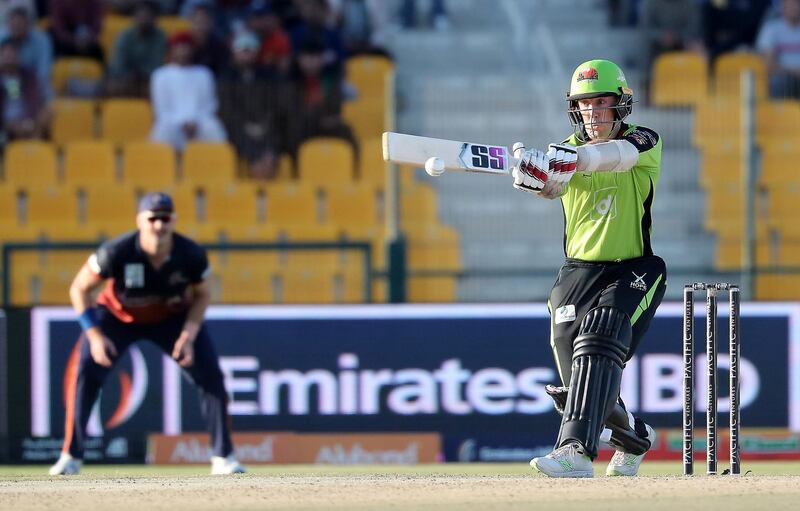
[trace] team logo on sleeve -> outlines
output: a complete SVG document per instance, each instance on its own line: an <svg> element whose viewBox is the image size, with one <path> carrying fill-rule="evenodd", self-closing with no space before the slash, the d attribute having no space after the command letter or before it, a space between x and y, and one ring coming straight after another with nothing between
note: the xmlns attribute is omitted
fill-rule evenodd
<svg viewBox="0 0 800 511"><path fill-rule="evenodd" d="M576 310L574 304L570 304L563 306L556 309L555 320L553 321L557 324L568 322L575 321L576 317Z"/></svg>
<svg viewBox="0 0 800 511"><path fill-rule="evenodd" d="M633 272L632 271L633 277L634 275L635 280L631 282L630 287L643 292L647 292L647 286L643 279L646 275L646 272L640 276Z"/></svg>

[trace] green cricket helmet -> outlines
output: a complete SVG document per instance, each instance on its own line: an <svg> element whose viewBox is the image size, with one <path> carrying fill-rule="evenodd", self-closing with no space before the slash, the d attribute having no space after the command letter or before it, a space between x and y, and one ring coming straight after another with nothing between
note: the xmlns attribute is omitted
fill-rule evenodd
<svg viewBox="0 0 800 511"><path fill-rule="evenodd" d="M577 67L572 76L569 90L566 97L568 104L568 114L578 140L584 142L588 139L585 129L585 123L578 107L578 100L607 96L614 96L618 98L616 105L608 108L613 108L615 112L612 133L616 133L623 120L631 113L633 101L633 91L629 88L624 74L619 66L609 60L595 59L583 63Z"/></svg>

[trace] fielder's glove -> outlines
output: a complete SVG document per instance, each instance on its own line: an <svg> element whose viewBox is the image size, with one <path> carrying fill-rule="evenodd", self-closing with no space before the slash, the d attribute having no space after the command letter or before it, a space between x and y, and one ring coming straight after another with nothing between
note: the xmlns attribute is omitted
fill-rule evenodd
<svg viewBox="0 0 800 511"><path fill-rule="evenodd" d="M538 194L549 180L551 172L547 154L536 149L523 151L518 164L512 168L512 175L514 179L513 187L531 193Z"/></svg>

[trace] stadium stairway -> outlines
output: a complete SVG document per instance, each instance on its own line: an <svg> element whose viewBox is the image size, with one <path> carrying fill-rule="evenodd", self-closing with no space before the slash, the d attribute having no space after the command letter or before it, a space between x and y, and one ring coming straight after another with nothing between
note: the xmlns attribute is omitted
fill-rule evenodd
<svg viewBox="0 0 800 511"><path fill-rule="evenodd" d="M528 146L541 148L570 134L563 98L574 64L592 57L602 57L624 62L632 60L626 53L636 41L634 31L610 29L605 24L604 2L576 0L567 14L558 0L484 2L480 0L467 0L450 4L451 26L446 32L424 29L392 31L388 44L397 62L397 131L458 140L508 145L521 140ZM434 184L439 196L439 220L459 230L466 276L460 280L458 298L463 301L518 301L546 299L563 256L561 206L556 202L535 199L512 188L510 178L450 173L435 179L416 169L416 178ZM704 197L697 184L698 155L690 144L692 115L688 112L659 111L637 105L632 121L657 128L666 141L659 195L654 208L654 248L672 267L689 270L675 275L667 297L680 298L680 282L700 279L702 270L713 265L713 247L703 229ZM597 41L615 41L614 50L596 56ZM632 87L638 86L639 74L635 68L629 75ZM592 30L574 31L575 26L592 26ZM570 37L553 37L569 29Z"/></svg>

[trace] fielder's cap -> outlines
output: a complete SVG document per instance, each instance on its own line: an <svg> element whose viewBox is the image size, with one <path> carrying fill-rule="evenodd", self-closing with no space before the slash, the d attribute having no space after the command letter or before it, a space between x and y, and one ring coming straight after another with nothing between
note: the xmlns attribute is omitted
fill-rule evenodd
<svg viewBox="0 0 800 511"><path fill-rule="evenodd" d="M251 50L259 50L260 44L258 37L250 32L244 31L237 34L233 40L232 47L234 51Z"/></svg>
<svg viewBox="0 0 800 511"><path fill-rule="evenodd" d="M165 212L172 213L174 209L173 201L169 195L161 192L152 192L143 196L139 202L138 207L138 212L150 211L155 212Z"/></svg>

